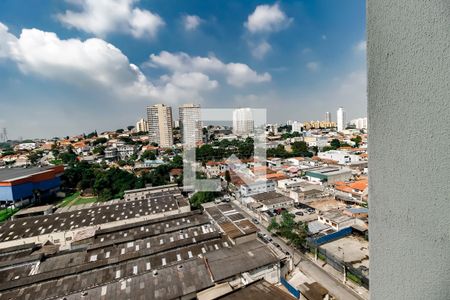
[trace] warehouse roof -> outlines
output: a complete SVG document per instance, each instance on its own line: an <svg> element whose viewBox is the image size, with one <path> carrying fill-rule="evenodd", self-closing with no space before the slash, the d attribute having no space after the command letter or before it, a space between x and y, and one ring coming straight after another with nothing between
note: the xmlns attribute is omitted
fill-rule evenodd
<svg viewBox="0 0 450 300"><path fill-rule="evenodd" d="M55 214L20 219L6 222L0 226L0 242L10 241L22 238L30 237L57 232L72 230L123 220L146 216L161 213L176 211L182 206L188 205L183 196L167 193L155 194L143 200L131 201L120 201L110 205L101 205L75 211L63 212Z"/></svg>
<svg viewBox="0 0 450 300"><path fill-rule="evenodd" d="M40 167L20 168L4 168L0 169L0 182L7 182L22 178L28 177L34 175L56 169L55 166L48 166L44 167Z"/></svg>
<svg viewBox="0 0 450 300"><path fill-rule="evenodd" d="M224 300L251 300L255 299L262 300L271 300L275 299L284 300L292 300L297 299L286 292L264 280L260 280L252 283L246 286L232 292L228 294L218 298Z"/></svg>
<svg viewBox="0 0 450 300"><path fill-rule="evenodd" d="M226 235L233 239L249 234L253 234L257 232L258 228L252 223L243 215L239 212L234 209L230 204L224 204L216 205L213 203L205 203L203 205L206 211Z"/></svg>
<svg viewBox="0 0 450 300"><path fill-rule="evenodd" d="M257 268L277 263L279 261L267 246L256 240L248 242L238 245L232 248L224 248L220 250L212 252L206 254L206 259L212 274L215 281L223 280Z"/></svg>
<svg viewBox="0 0 450 300"><path fill-rule="evenodd" d="M293 202L295 200L278 193L274 192L265 192L263 193L251 196L254 200L261 203L265 205L271 205L289 202Z"/></svg>

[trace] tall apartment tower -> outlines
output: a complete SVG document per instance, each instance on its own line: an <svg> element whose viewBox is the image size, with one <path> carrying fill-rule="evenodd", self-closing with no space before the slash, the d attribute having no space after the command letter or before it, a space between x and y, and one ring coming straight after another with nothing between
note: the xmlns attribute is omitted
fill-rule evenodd
<svg viewBox="0 0 450 300"><path fill-rule="evenodd" d="M138 132L148 132L148 122L144 119L143 118L139 120L136 124L135 130Z"/></svg>
<svg viewBox="0 0 450 300"><path fill-rule="evenodd" d="M331 113L330 112L326 112L325 121L329 123L331 122Z"/></svg>
<svg viewBox="0 0 450 300"><path fill-rule="evenodd" d="M337 111L337 129L339 132L344 130L345 128L346 121L345 118L345 112L343 108L344 107L339 107Z"/></svg>
<svg viewBox="0 0 450 300"><path fill-rule="evenodd" d="M147 107L147 112L149 135L149 143L157 143L161 147L173 147L173 129L172 108L163 104L158 104Z"/></svg>
<svg viewBox="0 0 450 300"><path fill-rule="evenodd" d="M240 136L247 135L253 132L254 128L253 114L250 108L241 108L233 111L233 133L236 135Z"/></svg>
<svg viewBox="0 0 450 300"><path fill-rule="evenodd" d="M191 145L189 146L197 145L202 142L202 127L201 118L200 105L194 104L185 104L179 107L179 124L182 136L182 140L184 145Z"/></svg>

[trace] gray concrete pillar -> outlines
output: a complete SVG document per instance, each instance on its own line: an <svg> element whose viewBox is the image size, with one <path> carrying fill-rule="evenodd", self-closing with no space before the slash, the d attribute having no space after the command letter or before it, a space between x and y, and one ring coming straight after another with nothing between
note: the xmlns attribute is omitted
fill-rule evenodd
<svg viewBox="0 0 450 300"><path fill-rule="evenodd" d="M368 97L369 135L370 284L371 300L400 299L450 299L450 0L368 0L367 15L368 49Z"/></svg>

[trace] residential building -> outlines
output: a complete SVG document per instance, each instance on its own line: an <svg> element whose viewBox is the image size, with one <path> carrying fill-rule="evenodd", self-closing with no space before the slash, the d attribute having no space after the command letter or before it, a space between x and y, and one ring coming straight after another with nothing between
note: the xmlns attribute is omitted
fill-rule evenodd
<svg viewBox="0 0 450 300"><path fill-rule="evenodd" d="M37 144L33 142L28 142L30 143L22 143L16 146L15 148L18 150L29 150L27 151L34 150L36 147L37 149Z"/></svg>
<svg viewBox="0 0 450 300"><path fill-rule="evenodd" d="M136 123L136 127L135 128L136 132L148 132L149 130L148 126L148 122L144 119L142 118Z"/></svg>
<svg viewBox="0 0 450 300"><path fill-rule="evenodd" d="M266 128L266 132L269 134L273 135L277 135L278 133L278 124L267 124Z"/></svg>
<svg viewBox="0 0 450 300"><path fill-rule="evenodd" d="M325 119L326 122L330 123L331 121L331 113L330 112L326 112Z"/></svg>
<svg viewBox="0 0 450 300"><path fill-rule="evenodd" d="M303 125L304 124L297 121L294 121L292 124L292 132L300 132L298 133L302 132Z"/></svg>
<svg viewBox="0 0 450 300"><path fill-rule="evenodd" d="M136 148L134 145L124 144L118 144L117 146L117 150L118 156L121 160L125 160L129 159L132 155L136 153Z"/></svg>
<svg viewBox="0 0 450 300"><path fill-rule="evenodd" d="M334 150L330 150L330 151L323 152L319 152L318 155L319 158L323 159L336 161L339 164L347 164L356 163L361 161L361 157L358 155L351 154L345 151Z"/></svg>
<svg viewBox="0 0 450 300"><path fill-rule="evenodd" d="M252 133L253 133L254 128L254 124L252 110L249 108L242 108L234 110L233 115L233 132L234 134L239 136L248 135Z"/></svg>
<svg viewBox="0 0 450 300"><path fill-rule="evenodd" d="M335 182L335 194L336 198L341 200L362 203L368 201L368 180L363 179L358 181L350 182Z"/></svg>
<svg viewBox="0 0 450 300"><path fill-rule="evenodd" d="M322 148L328 145L328 138L325 136L319 135L315 135L313 136L306 136L305 135L304 140L308 145L310 147L317 146L318 148Z"/></svg>
<svg viewBox="0 0 450 300"><path fill-rule="evenodd" d="M172 108L163 104L155 104L157 105L147 106L147 113L150 143L157 143L161 147L173 147L173 129Z"/></svg>
<svg viewBox="0 0 450 300"><path fill-rule="evenodd" d="M342 132L345 128L346 124L346 115L343 107L339 107L337 111L337 128L338 132Z"/></svg>
<svg viewBox="0 0 450 300"><path fill-rule="evenodd" d="M185 146L195 146L202 143L202 139L203 133L202 133L201 110L200 105L194 104L185 104L179 107L179 124L182 136L182 141Z"/></svg>
<svg viewBox="0 0 450 300"><path fill-rule="evenodd" d="M349 123L355 126L356 129L367 129L368 127L368 122L367 117L363 118L359 118L351 120Z"/></svg>
<svg viewBox="0 0 450 300"><path fill-rule="evenodd" d="M104 150L105 155L105 159L110 160L114 160L118 158L118 149L115 147L109 147Z"/></svg>

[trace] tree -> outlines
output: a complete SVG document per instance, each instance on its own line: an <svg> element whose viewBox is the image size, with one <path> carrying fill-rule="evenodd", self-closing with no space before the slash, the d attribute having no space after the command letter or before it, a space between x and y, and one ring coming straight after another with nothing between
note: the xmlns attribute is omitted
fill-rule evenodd
<svg viewBox="0 0 450 300"><path fill-rule="evenodd" d="M334 148L330 146L326 146L322 148L322 152L326 152L332 150L334 150Z"/></svg>
<svg viewBox="0 0 450 300"><path fill-rule="evenodd" d="M31 164L35 165L42 156L42 152L41 152L35 151L37 152L31 152L28 156L29 161L30 159Z"/></svg>
<svg viewBox="0 0 450 300"><path fill-rule="evenodd" d="M219 196L219 193L217 192L207 192L201 191L196 193L191 197L190 201L191 207L195 209L199 209L201 206L201 204L213 201L215 200L215 198Z"/></svg>
<svg viewBox="0 0 450 300"><path fill-rule="evenodd" d="M268 227L267 228L268 231L271 232L275 230L275 231L279 229L280 225L277 222L275 218L272 218L270 223Z"/></svg>
<svg viewBox="0 0 450 300"><path fill-rule="evenodd" d="M317 146L313 146L312 149L312 150L315 156L316 154L316 157L319 151L318 147Z"/></svg>
<svg viewBox="0 0 450 300"><path fill-rule="evenodd" d="M281 216L281 220L279 224L274 217L272 218L268 228L269 231L274 231L281 236L289 240L294 246L298 247L303 244L307 235L307 228L305 224L300 222L298 223L295 222L295 216L287 211L284 211Z"/></svg>
<svg viewBox="0 0 450 300"><path fill-rule="evenodd" d="M131 145L135 144L135 143L131 138L127 136L122 136L124 137L121 137L118 139L126 144Z"/></svg>
<svg viewBox="0 0 450 300"><path fill-rule="evenodd" d="M67 152L61 153L59 156L59 157L65 165L66 164L72 165L76 162L77 158L77 155L74 153L73 148L70 144L66 149Z"/></svg>
<svg viewBox="0 0 450 300"><path fill-rule="evenodd" d="M332 150L335 150L341 147L341 144L339 140L338 139L334 139L330 142L330 146L334 149Z"/></svg>
<svg viewBox="0 0 450 300"><path fill-rule="evenodd" d="M128 127L127 125L127 130L130 131L135 128L135 126L129 125Z"/></svg>
<svg viewBox="0 0 450 300"><path fill-rule="evenodd" d="M355 137L350 140L353 141L355 143L354 147L357 148L358 148L362 141L361 135L360 137L359 135Z"/></svg>
<svg viewBox="0 0 450 300"><path fill-rule="evenodd" d="M118 129L117 128L116 133L120 134L124 132L124 129Z"/></svg>
<svg viewBox="0 0 450 300"><path fill-rule="evenodd" d="M147 150L146 149L142 155L141 154L141 159L142 161L147 160L156 160L156 155L154 151Z"/></svg>
<svg viewBox="0 0 450 300"><path fill-rule="evenodd" d="M95 147L92 152L95 154L104 155L104 152L106 148L106 146L100 145L96 147Z"/></svg>
<svg viewBox="0 0 450 300"><path fill-rule="evenodd" d="M90 138L97 137L98 136L96 131L94 131L90 133L85 137Z"/></svg>
<svg viewBox="0 0 450 300"><path fill-rule="evenodd" d="M229 170L226 170L225 173L225 180L227 183L227 187L231 181L231 176Z"/></svg>
<svg viewBox="0 0 450 300"><path fill-rule="evenodd" d="M103 137L99 138L97 138L93 143L94 146L101 144L103 144L107 142L108 140L107 138Z"/></svg>
<svg viewBox="0 0 450 300"><path fill-rule="evenodd" d="M172 160L171 165L170 163L172 169L173 168L183 168L183 158L179 155L177 155L173 157Z"/></svg>
<svg viewBox="0 0 450 300"><path fill-rule="evenodd" d="M302 141L297 141L292 144L292 151L295 153L304 153L308 152L308 147L306 142Z"/></svg>

